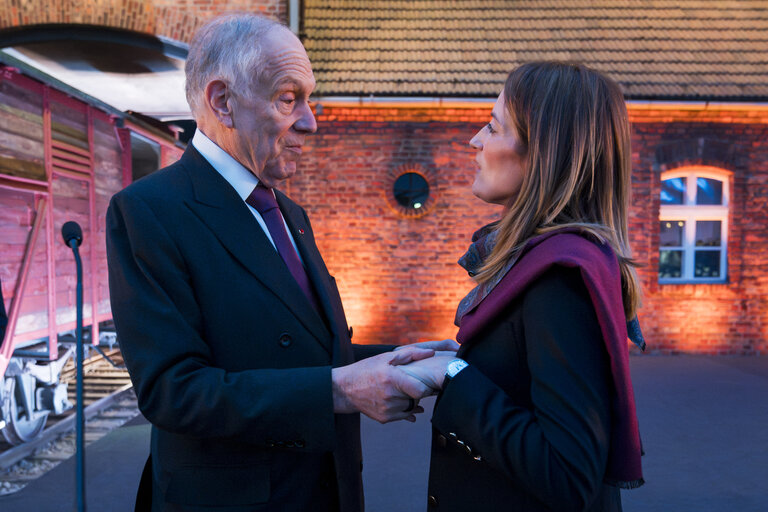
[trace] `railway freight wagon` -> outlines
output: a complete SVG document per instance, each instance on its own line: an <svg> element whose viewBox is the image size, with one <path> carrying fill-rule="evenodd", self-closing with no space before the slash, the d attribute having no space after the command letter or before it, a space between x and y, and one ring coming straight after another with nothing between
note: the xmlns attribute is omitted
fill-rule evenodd
<svg viewBox="0 0 768 512"><path fill-rule="evenodd" d="M105 238L105 214L111 196L137 177L177 159L183 150L173 137L135 117L116 110L31 68L24 68L0 62L0 281L9 321L0 349L1 433L9 443L18 444L31 440L41 433L49 413L59 413L72 406L67 397L66 384L59 381L60 371L75 350L72 335L76 321L75 297L76 277L72 250L63 243L60 232L65 221L77 221L84 231L80 252L83 263L83 321L91 343L97 343L100 338L99 326L111 320L107 278ZM101 332L102 339L110 333Z"/></svg>

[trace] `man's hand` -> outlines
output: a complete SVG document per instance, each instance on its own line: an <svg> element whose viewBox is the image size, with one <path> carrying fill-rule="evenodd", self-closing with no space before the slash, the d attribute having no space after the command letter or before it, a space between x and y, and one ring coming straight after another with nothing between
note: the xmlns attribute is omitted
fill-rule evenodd
<svg viewBox="0 0 768 512"><path fill-rule="evenodd" d="M361 412L382 423L404 419L415 422L415 414L423 412L423 408L417 405L419 399L432 394L432 390L419 380L398 370L397 366L432 357L435 351L414 347L405 350L389 352L364 359L354 364L332 369L332 381L334 413L346 413ZM406 412L412 402L416 407Z"/></svg>
<svg viewBox="0 0 768 512"><path fill-rule="evenodd" d="M451 352L441 352L428 359L419 360L406 365L398 366L397 369L420 381L426 386L430 387L435 394L442 388L448 364L452 361L456 359L455 353Z"/></svg>
<svg viewBox="0 0 768 512"><path fill-rule="evenodd" d="M445 340L426 341L400 346L394 349L395 351L404 349L408 347L415 347L434 350L435 351L450 351L455 353L458 349L460 345L455 341L451 339L443 339Z"/></svg>

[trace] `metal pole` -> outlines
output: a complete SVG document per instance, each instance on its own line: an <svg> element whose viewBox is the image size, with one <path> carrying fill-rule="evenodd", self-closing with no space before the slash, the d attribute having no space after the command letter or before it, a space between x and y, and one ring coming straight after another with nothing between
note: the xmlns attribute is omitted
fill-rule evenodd
<svg viewBox="0 0 768 512"><path fill-rule="evenodd" d="M77 274L76 297L77 324L76 331L76 356L77 360L76 377L76 473L77 495L77 512L85 512L85 471L84 448L84 415L83 392L83 371L84 351L82 338L83 330L83 296L82 273L82 264L76 240L72 240L70 244L74 253L76 264Z"/></svg>

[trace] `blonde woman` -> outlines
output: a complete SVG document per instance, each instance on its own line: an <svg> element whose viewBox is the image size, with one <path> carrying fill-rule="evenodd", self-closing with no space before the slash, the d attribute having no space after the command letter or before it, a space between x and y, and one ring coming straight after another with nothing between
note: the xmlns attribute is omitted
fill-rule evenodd
<svg viewBox="0 0 768 512"><path fill-rule="evenodd" d="M628 244L627 221L630 192L630 132L624 99L617 83L582 65L543 62L526 64L511 72L486 125L471 140L479 167L471 190L480 200L505 206L501 219L475 233L471 247L460 261L478 285L459 305L457 315L459 350L457 357L435 357L400 368L441 390L434 411L428 505L430 510L461 511L621 511L620 489L641 486L640 442L628 364L627 334L642 343L635 317L640 290Z"/></svg>

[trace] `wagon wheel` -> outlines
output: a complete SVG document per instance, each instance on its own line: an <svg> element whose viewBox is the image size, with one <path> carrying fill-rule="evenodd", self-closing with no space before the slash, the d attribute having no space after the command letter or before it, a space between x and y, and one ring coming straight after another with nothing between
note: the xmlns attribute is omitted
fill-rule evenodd
<svg viewBox="0 0 768 512"><path fill-rule="evenodd" d="M7 442L13 445L18 445L33 440L41 434L47 420L48 412L38 412L34 411L35 398L34 393L34 378L27 375L5 378L2 399L2 418L8 423L2 430L3 436ZM27 412L27 405L31 410Z"/></svg>

